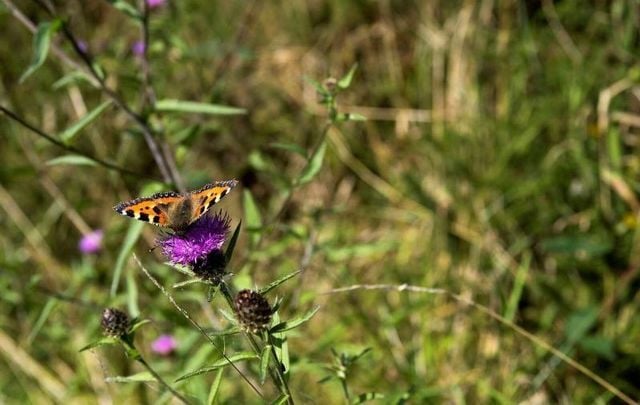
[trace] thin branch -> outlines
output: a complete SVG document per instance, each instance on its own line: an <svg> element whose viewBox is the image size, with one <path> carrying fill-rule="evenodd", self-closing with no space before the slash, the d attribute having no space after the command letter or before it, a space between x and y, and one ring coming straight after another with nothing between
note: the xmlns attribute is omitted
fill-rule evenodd
<svg viewBox="0 0 640 405"><path fill-rule="evenodd" d="M0 105L0 112L2 112L25 128L45 139L51 143L65 150L82 156L108 169L120 172L120 173L140 178L141 177L156 180L156 178L121 167L117 165L101 159L70 145L68 145L31 124L14 112L5 107Z"/></svg>
<svg viewBox="0 0 640 405"><path fill-rule="evenodd" d="M167 159L173 159L163 155L157 142L154 136L154 132L147 122L146 118L136 112L119 96L117 92L107 86L103 75L97 71L89 54L82 49L82 47L65 20L61 25L62 32L72 45L75 51L80 57L84 63L90 75L97 83L100 89L121 109L135 122L140 126L146 143L166 183L171 183L178 186L183 182L178 178L179 174L170 170ZM41 0L34 0L37 4L53 17L57 15L51 3ZM2 0L6 5L10 0ZM24 24L27 19L19 19ZM18 10L13 4L14 9Z"/></svg>
<svg viewBox="0 0 640 405"><path fill-rule="evenodd" d="M327 291L321 294L331 294L361 290L387 290L403 292L404 291L433 294L445 295L460 303L471 306L502 324L506 326L535 344L545 349L595 382L627 404L638 404L638 402L629 397L612 384L590 370L585 366L554 347L550 344L500 315L489 308L462 296L439 288L430 288L405 284L400 285L380 284L359 284L346 287L334 289Z"/></svg>

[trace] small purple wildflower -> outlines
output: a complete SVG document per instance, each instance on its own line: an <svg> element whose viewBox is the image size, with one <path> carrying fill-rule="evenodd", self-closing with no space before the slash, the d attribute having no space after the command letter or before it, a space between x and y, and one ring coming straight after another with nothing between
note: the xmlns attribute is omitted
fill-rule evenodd
<svg viewBox="0 0 640 405"><path fill-rule="evenodd" d="M83 40L78 40L77 44L79 49L84 53L87 53L89 48L87 42Z"/></svg>
<svg viewBox="0 0 640 405"><path fill-rule="evenodd" d="M164 356L170 355L177 347L178 344L176 339L170 335L161 335L156 339L152 342L151 349L154 353Z"/></svg>
<svg viewBox="0 0 640 405"><path fill-rule="evenodd" d="M91 232L87 234L83 235L78 244L78 248L82 254L94 254L99 252L102 247L103 231L99 229Z"/></svg>
<svg viewBox="0 0 640 405"><path fill-rule="evenodd" d="M230 218L225 214L219 212L212 216L206 215L201 217L187 228L183 233L168 235L158 240L157 243L162 249L163 254L168 257L170 261L176 264L187 265L192 265L205 257L214 250L220 249L224 243L230 226Z"/></svg>
<svg viewBox="0 0 640 405"><path fill-rule="evenodd" d="M148 7L151 9L162 7L166 4L166 0L146 0Z"/></svg>
<svg viewBox="0 0 640 405"><path fill-rule="evenodd" d="M146 47L144 42L140 40L138 40L132 45L131 49L134 55L139 57L143 55L145 51Z"/></svg>

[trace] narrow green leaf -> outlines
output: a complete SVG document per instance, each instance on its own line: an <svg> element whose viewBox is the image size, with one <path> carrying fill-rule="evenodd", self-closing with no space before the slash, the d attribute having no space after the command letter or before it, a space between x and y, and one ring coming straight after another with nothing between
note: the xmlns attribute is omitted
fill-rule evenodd
<svg viewBox="0 0 640 405"><path fill-rule="evenodd" d="M280 149L295 153L301 156L307 158L306 154L307 154L306 150L300 146L296 144L290 143L270 143L269 146L276 149Z"/></svg>
<svg viewBox="0 0 640 405"><path fill-rule="evenodd" d="M288 274L276 280L268 285L264 287L259 290L260 294L265 294L269 292L280 285L281 284L301 273L301 269L296 271Z"/></svg>
<svg viewBox="0 0 640 405"><path fill-rule="evenodd" d="M159 100L155 105L155 109L158 111L173 112L180 112L199 113L217 115L237 115L246 114L246 109L222 105L204 103L170 99L165 99L163 100Z"/></svg>
<svg viewBox="0 0 640 405"><path fill-rule="evenodd" d="M143 227L146 223L139 221L132 221L130 225L119 253L115 264L110 292L111 298L116 295L120 279L125 265L130 253L142 232Z"/></svg>
<svg viewBox="0 0 640 405"><path fill-rule="evenodd" d="M252 196L251 192L246 188L243 192L243 199L244 215L246 222L248 231L252 232L251 239L252 244L254 245L260 240L260 235L255 232L261 229L262 223L262 218L259 210L256 203Z"/></svg>
<svg viewBox="0 0 640 405"><path fill-rule="evenodd" d="M113 345L118 343L118 339L113 337L104 337L100 339L85 346L78 351L81 352L105 345Z"/></svg>
<svg viewBox="0 0 640 405"><path fill-rule="evenodd" d="M52 84L52 89L57 90L68 85L75 84L81 82L86 82L92 84L92 83L88 76L84 72L78 71L72 71L65 75Z"/></svg>
<svg viewBox="0 0 640 405"><path fill-rule="evenodd" d="M133 6L124 0L109 0L113 7L127 15L137 20L142 20L142 16L138 10Z"/></svg>
<svg viewBox="0 0 640 405"><path fill-rule="evenodd" d="M33 49L32 60L28 68L22 75L19 80L20 83L24 82L32 74L43 64L47 57L52 36L61 26L62 22L59 20L53 20L55 21L40 23L39 25L33 39Z"/></svg>
<svg viewBox="0 0 640 405"><path fill-rule="evenodd" d="M504 315L505 319L509 321L513 321L521 298L530 266L531 258L531 254L527 252L523 255L523 259L517 268L515 278L510 296L509 297Z"/></svg>
<svg viewBox="0 0 640 405"><path fill-rule="evenodd" d="M85 115L78 121L58 135L63 142L68 143L83 129L92 122L104 111L111 105L112 101L110 100L104 102L94 109Z"/></svg>
<svg viewBox="0 0 640 405"><path fill-rule="evenodd" d="M282 395L273 401L270 405L280 405L284 404L288 401L289 397L288 395L284 394L282 394Z"/></svg>
<svg viewBox="0 0 640 405"><path fill-rule="evenodd" d="M223 316L224 317L230 322L235 325L237 322L237 321L233 315L234 314L232 314L226 310L221 308L218 309Z"/></svg>
<svg viewBox="0 0 640 405"><path fill-rule="evenodd" d="M270 357L271 345L265 345L263 349L261 354L260 369L260 385L264 384L266 378Z"/></svg>
<svg viewBox="0 0 640 405"><path fill-rule="evenodd" d="M236 227L232 236L227 246L227 248L225 252L225 258L227 263L229 263L233 255L234 250L238 239L241 227L242 221L240 221Z"/></svg>
<svg viewBox="0 0 640 405"><path fill-rule="evenodd" d="M351 83L358 66L357 62L356 64L355 64L351 67L350 71L337 82L337 86L341 89L347 89L350 85Z"/></svg>
<svg viewBox="0 0 640 405"><path fill-rule="evenodd" d="M280 323L271 328L270 333L279 333L287 331L295 328L310 320L318 311L321 307L317 306L302 316L285 322Z"/></svg>
<svg viewBox="0 0 640 405"><path fill-rule="evenodd" d="M296 183L296 185L302 185L310 182L317 174L321 169L326 149L327 143L324 139L322 143L315 153L310 159Z"/></svg>
<svg viewBox="0 0 640 405"><path fill-rule="evenodd" d="M129 334L130 333L134 332L142 326L146 324L152 322L148 319L143 319L137 320L137 318L129 330Z"/></svg>
<svg viewBox="0 0 640 405"><path fill-rule="evenodd" d="M129 376L121 376L107 377L106 380L108 382L125 383L134 382L150 382L157 381L151 373L147 371L143 371Z"/></svg>
<svg viewBox="0 0 640 405"><path fill-rule="evenodd" d="M177 289L193 284L201 284L206 283L202 280L198 279L192 279L173 284L172 287L173 289Z"/></svg>
<svg viewBox="0 0 640 405"><path fill-rule="evenodd" d="M207 373L213 371L218 370L219 368L228 366L230 363L224 357L211 365L207 367L196 370L183 375L174 381L177 382L185 380L195 376ZM234 363L241 361L248 360L258 359L258 357L255 353L251 352L241 352L229 357L229 360Z"/></svg>
<svg viewBox="0 0 640 405"><path fill-rule="evenodd" d="M91 159L81 155L69 154L71 155L66 155L54 158L46 162L46 165L51 166L60 165L93 166L97 165L95 161Z"/></svg>
<svg viewBox="0 0 640 405"><path fill-rule="evenodd" d="M208 397L207 402L207 404L212 405L214 404L216 399L218 395L221 384L223 374L225 369L224 368L220 368L217 373L211 386Z"/></svg>
<svg viewBox="0 0 640 405"><path fill-rule="evenodd" d="M27 339L27 343L30 344L32 343L48 319L51 313L55 307L58 302L57 298L51 298L47 300L45 305L41 311L39 316L37 320L31 330Z"/></svg>
<svg viewBox="0 0 640 405"><path fill-rule="evenodd" d="M228 336L240 333L241 332L240 328L236 326L233 326L227 329L218 331L208 332L208 335L214 337Z"/></svg>

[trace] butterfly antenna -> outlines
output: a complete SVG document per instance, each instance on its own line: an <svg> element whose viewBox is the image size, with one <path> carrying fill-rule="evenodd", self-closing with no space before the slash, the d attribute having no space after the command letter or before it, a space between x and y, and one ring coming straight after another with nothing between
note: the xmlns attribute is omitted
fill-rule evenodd
<svg viewBox="0 0 640 405"><path fill-rule="evenodd" d="M135 260L140 268L144 273L152 282L167 298L176 309L203 335L204 335L214 348L220 351L221 355L249 385L261 398L265 398L260 391L253 383L236 365L218 346L209 334L207 334L201 326L182 308L166 290L149 272L142 264L138 258L137 255L133 254Z"/></svg>

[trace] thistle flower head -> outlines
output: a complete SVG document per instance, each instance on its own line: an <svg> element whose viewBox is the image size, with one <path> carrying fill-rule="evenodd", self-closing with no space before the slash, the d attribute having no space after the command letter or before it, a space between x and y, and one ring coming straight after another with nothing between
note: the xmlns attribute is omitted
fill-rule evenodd
<svg viewBox="0 0 640 405"><path fill-rule="evenodd" d="M162 249L163 254L172 262L176 264L187 265L194 265L199 261L207 257L212 251L221 249L224 243L229 229L230 219L226 214L218 213L212 216L205 215L201 217L187 228L184 232L177 234L167 235L156 242Z"/></svg>
<svg viewBox="0 0 640 405"><path fill-rule="evenodd" d="M267 300L258 292L250 290L241 290L236 296L234 300L236 314L241 326L245 329L253 333L258 333L266 329L270 323L273 311Z"/></svg>
<svg viewBox="0 0 640 405"><path fill-rule="evenodd" d="M106 308L103 312L101 320L101 325L105 334L109 336L115 337L119 337L125 335L129 327L129 319L128 315L124 312L114 308Z"/></svg>

